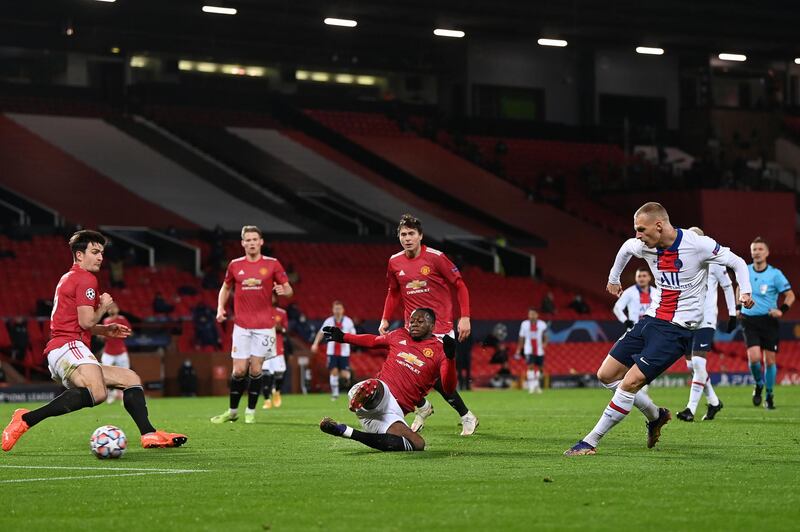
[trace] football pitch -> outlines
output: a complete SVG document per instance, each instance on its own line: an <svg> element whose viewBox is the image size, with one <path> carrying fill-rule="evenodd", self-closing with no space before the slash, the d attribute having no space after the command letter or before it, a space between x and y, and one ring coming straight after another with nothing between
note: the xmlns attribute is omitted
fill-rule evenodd
<svg viewBox="0 0 800 532"><path fill-rule="evenodd" d="M258 424L210 425L208 418L223 411L228 398L152 399L148 405L156 427L188 434L189 442L183 448L146 450L139 447L137 430L121 404L103 405L43 422L25 435L11 452L0 455L0 530L132 530L163 531L198 530L252 531L275 530L690 530L787 530L800 528L800 387L777 388L775 412L751 406L749 388L719 388L725 407L713 422L684 423L674 418L687 401L688 389L652 389L654 401L673 410L673 416L656 448L647 450L643 416L636 410L602 441L597 455L566 458L561 453L591 429L611 395L605 390L551 390L532 396L518 390L465 392L464 399L481 420L475 437L460 438L457 414L436 394L431 395L436 411L423 432L429 450L415 453L380 453L353 441L322 434L317 425L324 414L351 425L357 424L343 397L333 404L327 395L285 396L282 408L258 412ZM131 441L127 454L120 460L98 460L90 453L88 439L95 427L106 424L121 426ZM4 425L17 405L0 404L0 422ZM702 401L697 419L706 411Z"/></svg>

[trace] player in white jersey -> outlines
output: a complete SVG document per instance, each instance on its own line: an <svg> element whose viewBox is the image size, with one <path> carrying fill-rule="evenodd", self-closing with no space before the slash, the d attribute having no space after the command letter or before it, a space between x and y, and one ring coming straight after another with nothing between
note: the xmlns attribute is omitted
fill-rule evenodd
<svg viewBox="0 0 800 532"><path fill-rule="evenodd" d="M632 329L634 325L645 313L649 307L651 302L651 295L653 290L651 284L652 276L649 270L645 267L641 267L636 270L635 284L625 289L613 307L613 311L618 320L625 325L627 331Z"/></svg>
<svg viewBox="0 0 800 532"><path fill-rule="evenodd" d="M340 377L348 384L350 380L350 368L349 364L350 344L331 341L327 343L328 366L332 400L339 398ZM318 346L324 335L323 328L328 327L334 327L340 329L346 334L356 334L354 323L351 318L345 315L345 309L343 303L337 300L333 302L332 309L333 315L327 318L318 332L311 347L312 352L316 352Z"/></svg>
<svg viewBox="0 0 800 532"><path fill-rule="evenodd" d="M528 311L528 318L522 322L520 327L518 344L515 357L518 357L521 353L525 353L527 366L526 379L526 387L529 393L541 393L542 391L539 381L544 362L545 348L547 341L547 324L543 321L539 319L538 312L534 307L530 307Z"/></svg>
<svg viewBox="0 0 800 532"><path fill-rule="evenodd" d="M735 296L732 283L725 267L717 264L710 264L709 271L703 321L699 328L695 330L692 342L691 353L686 354L687 367L692 371L692 375L689 400L685 409L677 414L678 419L689 422L693 421L701 394L705 394L708 408L707 413L703 416L703 420L713 420L716 415L724 406L717 396L711 383L706 366L706 357L713 344L714 333L717 326L717 295L718 287L723 289L729 316L727 331L731 333L736 326ZM694 227L688 229L702 236L704 233L700 228Z"/></svg>
<svg viewBox="0 0 800 532"><path fill-rule="evenodd" d="M597 377L604 386L614 391L614 395L593 430L563 454L570 456L595 454L597 445L603 436L626 417L635 405L648 418L647 448L653 448L660 437L661 429L672 417L668 409L657 407L642 388L666 370L689 350L694 330L702 324L707 287L708 265L715 264L729 266L735 271L740 287L740 303L748 308L753 306L748 271L744 260L710 238L673 227L663 206L652 201L639 208L634 215L635 237L625 242L619 251L609 275L607 291L616 296L621 295L620 275L632 256L645 259L656 281L656 288L651 305L642 319L613 346L597 373Z"/></svg>

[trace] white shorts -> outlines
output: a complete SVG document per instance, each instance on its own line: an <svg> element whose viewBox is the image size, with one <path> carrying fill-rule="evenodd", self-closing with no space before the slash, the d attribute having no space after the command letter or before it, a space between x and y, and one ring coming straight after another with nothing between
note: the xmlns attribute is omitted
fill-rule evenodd
<svg viewBox="0 0 800 532"><path fill-rule="evenodd" d="M48 366L53 380L60 383L67 388L73 387L69 380L72 374L79 365L90 364L100 366L98 361L86 345L80 341L71 341L63 346L50 351L47 355Z"/></svg>
<svg viewBox="0 0 800 532"><path fill-rule="evenodd" d="M275 328L263 329L246 329L234 324L234 329L232 335L232 350L231 357L234 359L249 359L251 356L269 359L276 357L276 333Z"/></svg>
<svg viewBox="0 0 800 532"><path fill-rule="evenodd" d="M130 369L130 361L129 356L127 352L117 355L113 355L103 352L101 358L101 363L102 365L119 367L127 369Z"/></svg>
<svg viewBox="0 0 800 532"><path fill-rule="evenodd" d="M262 371L273 373L278 373L286 371L286 361L284 355L278 355L273 358L265 360L262 366Z"/></svg>
<svg viewBox="0 0 800 532"><path fill-rule="evenodd" d="M386 384L382 381L380 381L384 389L384 395L381 401L375 408L368 410L360 407L355 413L365 431L370 433L383 434L387 433L390 426L399 421L407 426L402 410ZM358 383L348 391L348 398L351 399L361 384L362 383Z"/></svg>

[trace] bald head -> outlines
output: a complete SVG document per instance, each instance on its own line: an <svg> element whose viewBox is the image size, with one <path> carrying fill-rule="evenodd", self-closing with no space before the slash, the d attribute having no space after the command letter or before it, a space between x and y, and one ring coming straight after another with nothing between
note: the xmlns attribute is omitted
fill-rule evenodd
<svg viewBox="0 0 800 532"><path fill-rule="evenodd" d="M648 202L641 206L634 214L634 219L638 218L639 216L644 215L655 221L669 222L669 217L667 211L660 203L654 202Z"/></svg>

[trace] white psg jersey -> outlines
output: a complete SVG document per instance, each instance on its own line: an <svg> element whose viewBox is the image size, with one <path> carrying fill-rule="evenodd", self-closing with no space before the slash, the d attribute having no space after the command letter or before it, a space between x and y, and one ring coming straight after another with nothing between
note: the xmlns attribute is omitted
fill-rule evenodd
<svg viewBox="0 0 800 532"><path fill-rule="evenodd" d="M704 316L701 328L712 328L716 329L717 325L718 303L718 287L722 288L725 296L726 304L730 316L736 316L735 303L735 297L732 282L725 267L715 264L709 265L708 290L705 302Z"/></svg>
<svg viewBox="0 0 800 532"><path fill-rule="evenodd" d="M352 319L344 315L341 322L337 322L334 316L329 316L323 323L320 332L325 327L335 327L341 329L344 334L357 334ZM331 341L327 343L327 355L333 355L345 357L349 357L350 353L350 344L346 343L339 343Z"/></svg>
<svg viewBox="0 0 800 532"><path fill-rule="evenodd" d="M673 244L668 248L648 248L640 240L633 238L627 240L619 250L609 276L609 283L619 285L620 275L632 256L645 259L653 274L656 285L656 289L652 295L652 301L646 315L667 321L686 328L693 329L700 327L704 317L705 301L708 288L708 265L715 264L731 267L735 271L741 294L750 294L751 290L748 270L745 262L726 247L722 247L711 238L697 235L693 232L677 229L677 236Z"/></svg>
<svg viewBox="0 0 800 532"><path fill-rule="evenodd" d="M530 320L524 320L520 326L519 337L525 339L524 344L524 355L531 355L544 356L544 350L543 337L548 325L543 320L537 320L533 326Z"/></svg>
<svg viewBox="0 0 800 532"><path fill-rule="evenodd" d="M640 290L638 285L634 284L623 291L613 308L613 312L620 322L624 322L630 320L635 323L645 314L651 303L652 295L654 290L649 284L645 290ZM622 311L627 310L627 315Z"/></svg>

